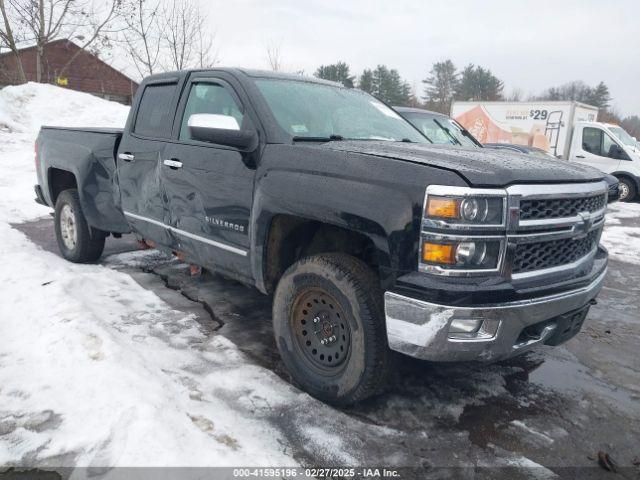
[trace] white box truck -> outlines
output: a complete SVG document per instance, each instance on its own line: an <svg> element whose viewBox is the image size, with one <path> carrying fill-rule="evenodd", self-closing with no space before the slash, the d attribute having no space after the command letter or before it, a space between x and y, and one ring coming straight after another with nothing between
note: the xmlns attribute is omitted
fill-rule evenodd
<svg viewBox="0 0 640 480"><path fill-rule="evenodd" d="M482 143L501 143L521 145L540 148L559 158L592 166L617 177L620 182L621 201L632 201L640 189L640 150L635 139L617 125L597 122L598 108L584 103L569 101L491 102L456 102L452 103L451 116L468 130Z"/></svg>

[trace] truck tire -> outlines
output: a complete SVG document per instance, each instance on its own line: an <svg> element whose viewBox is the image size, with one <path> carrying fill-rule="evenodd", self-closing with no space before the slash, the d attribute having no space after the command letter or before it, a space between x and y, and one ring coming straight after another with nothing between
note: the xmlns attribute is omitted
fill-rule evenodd
<svg viewBox="0 0 640 480"><path fill-rule="evenodd" d="M637 193L637 189L635 183L631 179L624 177L618 178L619 182L619 187L620 195L619 200L622 202L629 202L634 200Z"/></svg>
<svg viewBox="0 0 640 480"><path fill-rule="evenodd" d="M294 264L282 275L275 292L273 306L273 320L275 339L283 361L294 381L303 389L315 397L331 404L346 405L355 403L378 393L386 382L390 370L391 352L388 347L384 317L383 294L376 276L362 261L345 254L333 253L305 257Z"/></svg>
<svg viewBox="0 0 640 480"><path fill-rule="evenodd" d="M91 228L88 224L82 210L77 189L69 189L60 193L56 201L54 218L56 239L60 252L64 258L75 263L88 263L97 261L103 253L106 235L103 231Z"/></svg>

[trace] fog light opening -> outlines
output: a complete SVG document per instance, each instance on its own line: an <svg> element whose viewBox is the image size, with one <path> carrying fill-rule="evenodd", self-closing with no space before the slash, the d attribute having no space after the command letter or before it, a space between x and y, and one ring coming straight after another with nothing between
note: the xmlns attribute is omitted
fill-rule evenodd
<svg viewBox="0 0 640 480"><path fill-rule="evenodd" d="M472 318L468 319L454 319L449 326L448 338L456 340L481 340L483 341L493 339L497 334L500 324L500 320L477 318Z"/></svg>
<svg viewBox="0 0 640 480"><path fill-rule="evenodd" d="M483 323L483 319L479 318L477 319L456 319L452 321L449 329L449 333L459 333L468 334L475 333L479 331Z"/></svg>
<svg viewBox="0 0 640 480"><path fill-rule="evenodd" d="M500 320L485 320L480 328L479 332L483 337L488 338L493 338L497 334L500 324Z"/></svg>

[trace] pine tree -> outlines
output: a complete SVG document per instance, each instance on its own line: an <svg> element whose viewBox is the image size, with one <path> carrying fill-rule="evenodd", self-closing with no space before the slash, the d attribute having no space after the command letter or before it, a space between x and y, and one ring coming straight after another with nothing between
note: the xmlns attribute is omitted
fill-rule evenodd
<svg viewBox="0 0 640 480"><path fill-rule="evenodd" d="M461 75L459 83L456 91L456 98L462 100L483 101L481 100L492 101L503 99L502 93L504 86L503 82L493 75L490 70L482 67L470 64L465 67Z"/></svg>
<svg viewBox="0 0 640 480"><path fill-rule="evenodd" d="M582 81L576 80L556 87L552 87L546 90L540 95L532 98L535 100L544 100L557 101L559 100L583 102L597 107L601 110L609 110L610 106L611 98L609 90L607 86L604 82L600 82L596 87L590 87Z"/></svg>
<svg viewBox="0 0 640 480"><path fill-rule="evenodd" d="M374 83L373 72L369 69L365 69L360 77L358 84L358 88L368 93L374 94Z"/></svg>
<svg viewBox="0 0 640 480"><path fill-rule="evenodd" d="M401 106L408 105L411 99L411 89L407 82L402 79L398 71L394 69L390 69L384 65L378 65L375 70L365 70L361 77L359 85L361 89L370 93L379 99L389 104Z"/></svg>
<svg viewBox="0 0 640 480"><path fill-rule="evenodd" d="M350 75L350 66L344 62L340 61L334 64L320 66L316 71L314 75L319 78L341 83L345 86L350 88L354 87L355 76Z"/></svg>
<svg viewBox="0 0 640 480"><path fill-rule="evenodd" d="M589 103L601 109L608 109L610 104L611 98L608 87L602 81L594 88L593 88L590 95L587 103Z"/></svg>
<svg viewBox="0 0 640 480"><path fill-rule="evenodd" d="M450 109L450 105L458 86L458 75L455 66L451 60L444 61L435 63L430 71L430 76L422 81L425 85L424 94L424 98L432 108L442 113L448 113Z"/></svg>

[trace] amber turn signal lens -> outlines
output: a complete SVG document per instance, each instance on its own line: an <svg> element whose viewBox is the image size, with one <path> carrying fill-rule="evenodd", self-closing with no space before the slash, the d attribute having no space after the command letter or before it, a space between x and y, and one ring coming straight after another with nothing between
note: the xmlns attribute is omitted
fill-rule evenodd
<svg viewBox="0 0 640 480"><path fill-rule="evenodd" d="M422 250L422 258L424 262L428 263L451 264L455 264L455 245L449 244L439 244L424 242Z"/></svg>
<svg viewBox="0 0 640 480"><path fill-rule="evenodd" d="M428 199L427 212L427 217L446 218L460 218L459 200L455 199L445 198L431 197Z"/></svg>

